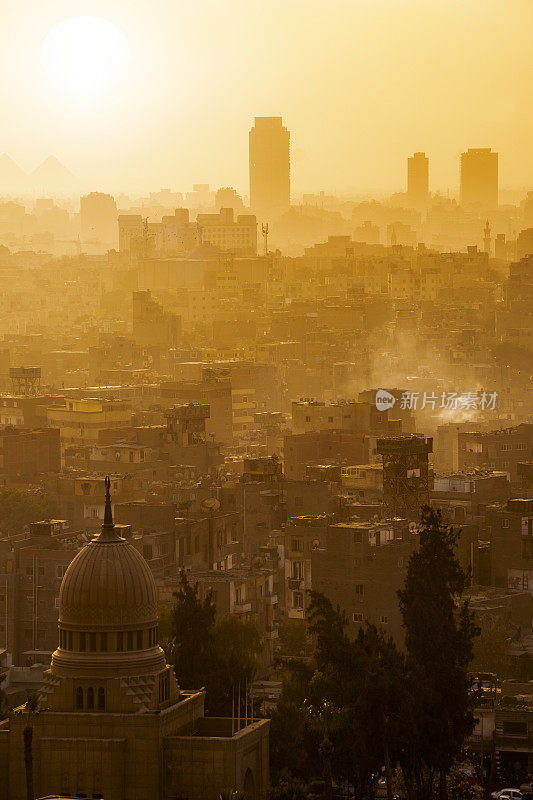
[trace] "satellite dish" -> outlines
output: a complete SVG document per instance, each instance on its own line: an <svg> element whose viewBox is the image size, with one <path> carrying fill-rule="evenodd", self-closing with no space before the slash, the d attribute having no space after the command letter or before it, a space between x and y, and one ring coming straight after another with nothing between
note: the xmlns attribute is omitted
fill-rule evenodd
<svg viewBox="0 0 533 800"><path fill-rule="evenodd" d="M203 500L200 507L203 512L207 512L214 513L220 509L220 501L215 497L211 497Z"/></svg>

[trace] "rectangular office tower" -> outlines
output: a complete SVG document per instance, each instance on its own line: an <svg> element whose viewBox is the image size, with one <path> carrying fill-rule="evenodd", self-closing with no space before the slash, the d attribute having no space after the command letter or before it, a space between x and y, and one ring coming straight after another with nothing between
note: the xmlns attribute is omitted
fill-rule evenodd
<svg viewBox="0 0 533 800"><path fill-rule="evenodd" d="M290 202L290 132L283 126L281 117L256 117L255 122L249 133L250 208L260 216L267 219L270 215L282 212L289 208Z"/></svg>
<svg viewBox="0 0 533 800"><path fill-rule="evenodd" d="M486 209L498 207L498 153L492 152L490 148L479 148L477 149L470 149L466 152L461 154L461 204L466 205L479 205Z"/></svg>
<svg viewBox="0 0 533 800"><path fill-rule="evenodd" d="M407 166L408 180L408 195L410 200L418 206L427 203L429 192L429 158L422 152L415 152L412 157L408 158Z"/></svg>

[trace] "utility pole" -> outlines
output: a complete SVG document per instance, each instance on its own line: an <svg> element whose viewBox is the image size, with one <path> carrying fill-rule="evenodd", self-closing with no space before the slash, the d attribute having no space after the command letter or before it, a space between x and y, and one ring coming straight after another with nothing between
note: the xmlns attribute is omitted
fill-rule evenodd
<svg viewBox="0 0 533 800"><path fill-rule="evenodd" d="M148 221L148 216L143 221L143 257L146 259L148 255L148 238L149 234Z"/></svg>

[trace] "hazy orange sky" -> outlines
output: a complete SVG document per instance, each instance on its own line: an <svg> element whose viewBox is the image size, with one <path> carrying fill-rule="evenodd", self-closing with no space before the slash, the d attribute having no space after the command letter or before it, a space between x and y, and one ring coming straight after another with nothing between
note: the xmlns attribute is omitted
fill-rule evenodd
<svg viewBox="0 0 533 800"><path fill-rule="evenodd" d="M233 186L248 193L248 131L255 115L282 115L292 137L292 180L294 192L315 190L392 191L404 188L407 156L414 150L425 150L430 157L430 187L455 191L458 183L458 154L468 147L491 146L500 152L500 186L533 188L532 46L533 0L188 0L19 0L9 5L3 0L0 55L3 122L0 147L28 170L52 152L94 189L121 190L168 187L186 191L194 181ZM41 44L50 29L63 19L78 15L104 16L124 32L131 47L131 62L127 77L112 90L85 103L62 94L49 84L41 64Z"/></svg>

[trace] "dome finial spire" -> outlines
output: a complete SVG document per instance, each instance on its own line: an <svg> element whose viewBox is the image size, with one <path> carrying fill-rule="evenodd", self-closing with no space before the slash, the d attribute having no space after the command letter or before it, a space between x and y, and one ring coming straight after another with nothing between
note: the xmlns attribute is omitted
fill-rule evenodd
<svg viewBox="0 0 533 800"><path fill-rule="evenodd" d="M111 503L110 487L111 483L109 475L107 475L104 482L105 486L105 503L104 520L101 533L99 537L100 540L105 539L113 539L117 538L114 530L114 526Z"/></svg>

